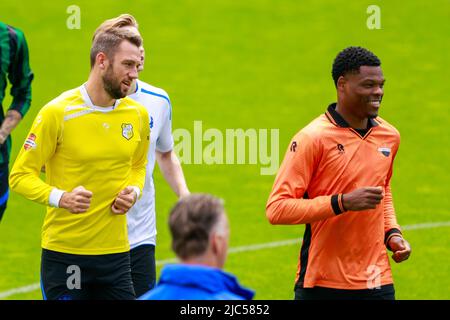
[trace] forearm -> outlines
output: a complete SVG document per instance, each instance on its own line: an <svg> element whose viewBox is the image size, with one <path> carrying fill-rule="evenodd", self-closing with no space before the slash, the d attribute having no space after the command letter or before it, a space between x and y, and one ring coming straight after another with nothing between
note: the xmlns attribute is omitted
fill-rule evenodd
<svg viewBox="0 0 450 320"><path fill-rule="evenodd" d="M161 171L165 179L172 189L176 194L179 198L189 194L190 193L186 183L181 164L178 158L173 150L165 153L156 152L156 158Z"/></svg>
<svg viewBox="0 0 450 320"><path fill-rule="evenodd" d="M287 198L279 197L276 199L270 199L266 207L266 216L271 224L280 224L284 225L297 224L306 224L327 219L343 212L335 207L332 203L338 197L326 196L320 196L313 199L298 199L286 197Z"/></svg>
<svg viewBox="0 0 450 320"><path fill-rule="evenodd" d="M0 128L0 144L3 144L12 131L18 124L21 121L22 117L20 113L18 111L14 110L9 110L7 113L5 118Z"/></svg>
<svg viewBox="0 0 450 320"><path fill-rule="evenodd" d="M138 198L139 198L142 193L144 186L146 173L146 169L145 165L141 166L138 166L132 167L132 169L126 185L127 186L131 187L136 188L135 190L137 194Z"/></svg>
<svg viewBox="0 0 450 320"><path fill-rule="evenodd" d="M384 207L383 211L384 217L384 225L385 233L392 229L396 229L400 230L400 227L397 221L394 207L393 202L391 190L389 185L385 186Z"/></svg>
<svg viewBox="0 0 450 320"><path fill-rule="evenodd" d="M392 195L390 185L387 185L385 189L384 208L384 223L385 237L384 241L387 248L391 250L389 243L390 239L395 236L399 236L402 237L401 229L397 221L393 204Z"/></svg>
<svg viewBox="0 0 450 320"><path fill-rule="evenodd" d="M58 206L58 203L52 203L51 199L54 198L60 198L60 196L58 197L58 190L42 181L39 177L37 172L33 172L20 166L14 165L11 172L10 177L10 186L11 190L19 194L20 194L28 199L44 205Z"/></svg>

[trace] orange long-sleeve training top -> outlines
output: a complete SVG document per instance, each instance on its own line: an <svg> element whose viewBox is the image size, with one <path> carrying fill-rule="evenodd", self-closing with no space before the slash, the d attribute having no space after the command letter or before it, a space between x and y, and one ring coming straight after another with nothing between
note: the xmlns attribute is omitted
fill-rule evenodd
<svg viewBox="0 0 450 320"><path fill-rule="evenodd" d="M336 103L328 107L327 112L317 118L295 135L287 151L276 178L266 206L266 214L271 224L307 224L299 257L296 285L307 288L318 286L339 289L368 289L374 282L382 285L393 283L391 271L385 243L393 234L401 233L395 214L390 185L393 163L400 141L399 132L391 125L381 118L369 119L369 128L364 135L351 128L335 110ZM342 204L342 194L349 193L359 187L382 186L384 190L384 198L375 209L362 211L346 211Z"/></svg>

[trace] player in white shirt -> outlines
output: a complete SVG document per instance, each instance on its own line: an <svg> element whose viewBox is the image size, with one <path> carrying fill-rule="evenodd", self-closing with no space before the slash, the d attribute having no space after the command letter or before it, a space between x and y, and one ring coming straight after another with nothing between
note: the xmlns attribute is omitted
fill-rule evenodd
<svg viewBox="0 0 450 320"><path fill-rule="evenodd" d="M172 114L171 105L168 95L164 90L150 85L138 79L132 86L133 92L128 96L143 105L148 110L150 121L149 125L151 132L145 183L142 196L127 214L128 233L130 245L131 266L132 278L137 298L154 287L156 280L155 252L156 238L155 189L153 178L153 173L156 159L165 179L179 198L188 195L189 191L186 184L180 162L173 149L174 143L172 133Z"/></svg>
<svg viewBox="0 0 450 320"><path fill-rule="evenodd" d="M134 80L131 85L128 96L143 105L149 113L150 141L145 183L141 198L135 203L132 209L128 211L127 216L128 235L130 245L131 269L133 284L137 298L154 287L156 280L155 252L156 238L155 193L155 188L153 180L153 172L156 160L165 179L179 198L190 194L186 184L180 162L173 149L174 143L172 133L172 113L170 100L167 94L163 89L157 88L139 80ZM94 38L99 33L110 28L127 28L138 33L138 25L134 17L128 14L123 14L115 18L106 21L95 31ZM144 48L141 46L141 64L137 72L142 71L144 66Z"/></svg>

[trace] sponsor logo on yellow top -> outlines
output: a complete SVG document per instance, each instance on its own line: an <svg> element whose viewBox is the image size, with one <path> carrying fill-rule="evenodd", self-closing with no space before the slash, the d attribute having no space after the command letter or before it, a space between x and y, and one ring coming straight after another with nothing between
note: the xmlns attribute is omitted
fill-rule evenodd
<svg viewBox="0 0 450 320"><path fill-rule="evenodd" d="M36 141L36 135L32 133L30 133L30 134L26 140L24 144L24 149L27 150L31 149L35 149L37 145L36 144L35 139Z"/></svg>

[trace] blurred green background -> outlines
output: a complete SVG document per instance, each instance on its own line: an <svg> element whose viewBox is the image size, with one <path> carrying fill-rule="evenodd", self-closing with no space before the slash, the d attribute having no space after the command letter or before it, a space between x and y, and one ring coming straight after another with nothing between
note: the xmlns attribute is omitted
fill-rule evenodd
<svg viewBox="0 0 450 320"><path fill-rule="evenodd" d="M380 115L401 131L402 141L396 161L392 185L397 217L400 224L410 226L431 222L442 223L421 229L407 228L404 233L414 249L410 261L397 265L392 261L397 299L450 299L449 172L450 153L448 128L450 123L449 100L450 2L446 0L420 1L265 0L163 1L26 1L1 1L0 20L24 30L29 45L31 66L35 74L32 107L13 135L13 161L38 110L57 95L86 81L89 73L89 52L92 34L100 22L123 13L133 14L139 22L146 50L146 65L140 79L167 90L173 104L173 129L185 128L192 132L195 119L203 122L203 129L216 128L224 132L228 128L280 129L279 149L281 162L291 137L335 100L335 91L331 76L331 64L337 53L349 45L365 46L380 57L386 81L384 98ZM224 198L231 223L231 248L298 238L298 243L229 254L226 270L237 275L241 283L256 290L256 299L292 299L294 281L303 226L270 226L265 217L265 204L275 176L260 176L260 165L202 165L184 164L184 170L191 192L212 192ZM38 286L40 263L40 232L45 208L12 193L0 230L0 298L5 299L42 299ZM166 217L176 198L156 168L158 239L156 255L158 261L172 258ZM367 29L367 6L377 4L381 10L381 30ZM66 11L69 5L78 5L81 11L81 29L69 30L65 22L70 16ZM6 108L11 100L7 98L3 104Z"/></svg>

